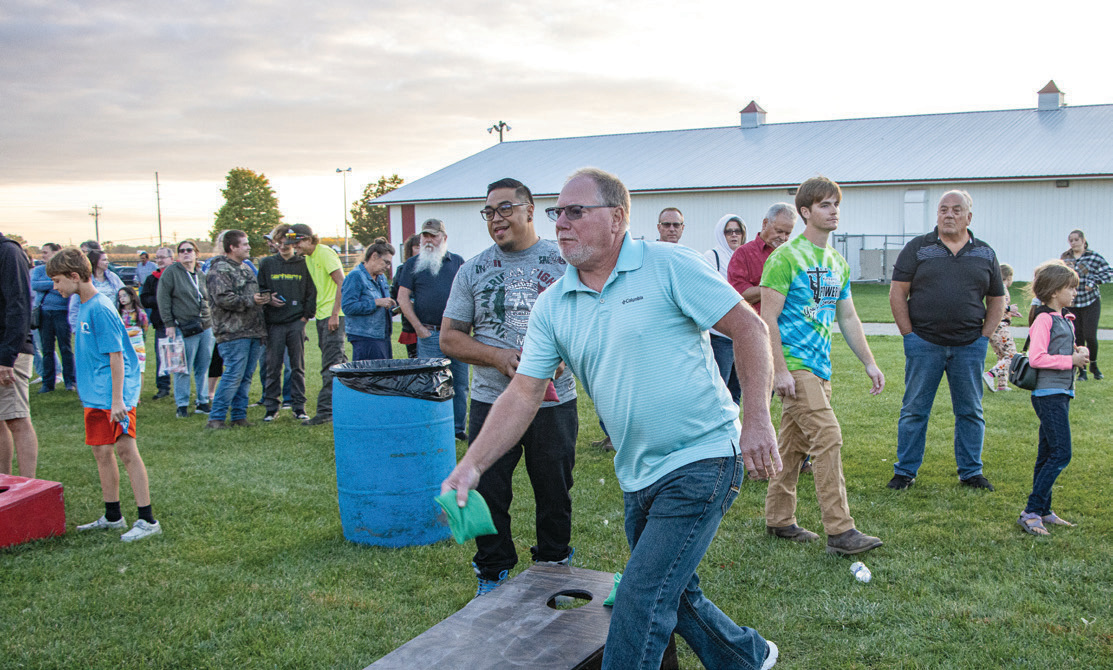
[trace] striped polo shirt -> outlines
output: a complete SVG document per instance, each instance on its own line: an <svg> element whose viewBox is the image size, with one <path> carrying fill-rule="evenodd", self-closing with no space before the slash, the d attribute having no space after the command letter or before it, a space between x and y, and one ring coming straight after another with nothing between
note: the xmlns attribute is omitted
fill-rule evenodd
<svg viewBox="0 0 1113 670"><path fill-rule="evenodd" d="M740 296L698 253L680 245L633 240L627 232L614 270L599 293L582 284L574 267L539 297L532 312L517 373L540 379L549 379L562 359L585 386L616 447L615 469L622 491L631 492L645 488L676 468L704 459L736 454L740 428L737 409L720 377L710 345L708 329L740 302Z"/></svg>

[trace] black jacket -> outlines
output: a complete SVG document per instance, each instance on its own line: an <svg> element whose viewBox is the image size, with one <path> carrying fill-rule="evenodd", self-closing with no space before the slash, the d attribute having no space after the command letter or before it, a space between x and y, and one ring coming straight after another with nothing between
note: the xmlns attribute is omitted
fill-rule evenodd
<svg viewBox="0 0 1113 670"><path fill-rule="evenodd" d="M12 368L19 353L31 354L34 352L30 327L31 298L30 291L30 269L27 262L27 258L20 244L0 234L0 285L3 289L0 293L0 365Z"/></svg>
<svg viewBox="0 0 1113 670"><path fill-rule="evenodd" d="M260 291L271 290L285 300L285 305L278 307L268 305L264 307L264 317L268 325L290 323L302 318L313 319L316 311L317 291L308 270L305 258L296 254L289 260L285 260L278 253L260 260L258 279Z"/></svg>
<svg viewBox="0 0 1113 670"><path fill-rule="evenodd" d="M161 317L158 306L158 283L162 273L161 269L155 271L146 278L140 292L140 302L143 307L151 309L150 318L150 324L157 329L164 329L165 325Z"/></svg>

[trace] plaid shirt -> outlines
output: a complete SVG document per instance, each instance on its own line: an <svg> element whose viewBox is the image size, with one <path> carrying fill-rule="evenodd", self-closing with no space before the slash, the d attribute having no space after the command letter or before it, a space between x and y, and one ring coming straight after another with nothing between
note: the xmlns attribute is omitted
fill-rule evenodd
<svg viewBox="0 0 1113 670"><path fill-rule="evenodd" d="M1071 306L1078 308L1090 306L1100 300L1099 284L1113 281L1113 269L1101 255L1086 249L1080 257L1075 258L1071 252L1065 252L1061 257L1064 262L1078 273L1080 280L1076 297Z"/></svg>

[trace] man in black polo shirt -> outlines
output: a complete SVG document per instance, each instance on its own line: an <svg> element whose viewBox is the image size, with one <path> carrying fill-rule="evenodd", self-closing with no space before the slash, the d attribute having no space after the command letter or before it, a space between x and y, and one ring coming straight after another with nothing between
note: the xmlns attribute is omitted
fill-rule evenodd
<svg viewBox="0 0 1113 670"><path fill-rule="evenodd" d="M989 336L1002 319L1007 301L999 264L993 249L967 231L972 217L972 198L964 191L947 191L939 201L935 231L912 239L900 253L894 269L889 300L895 321L904 341L906 387L898 425L897 461L888 488L900 490L911 486L924 457L926 432L933 402L942 376L946 372L955 417L954 450L961 484L993 491L993 487L983 474L981 458L985 424L983 416L981 378Z"/></svg>

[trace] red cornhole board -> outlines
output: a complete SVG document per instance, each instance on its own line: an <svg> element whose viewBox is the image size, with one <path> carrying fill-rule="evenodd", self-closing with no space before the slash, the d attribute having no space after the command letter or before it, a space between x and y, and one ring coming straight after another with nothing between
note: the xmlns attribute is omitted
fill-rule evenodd
<svg viewBox="0 0 1113 670"><path fill-rule="evenodd" d="M62 483L0 474L0 548L65 533L65 519Z"/></svg>

